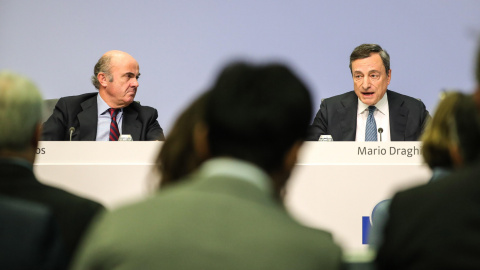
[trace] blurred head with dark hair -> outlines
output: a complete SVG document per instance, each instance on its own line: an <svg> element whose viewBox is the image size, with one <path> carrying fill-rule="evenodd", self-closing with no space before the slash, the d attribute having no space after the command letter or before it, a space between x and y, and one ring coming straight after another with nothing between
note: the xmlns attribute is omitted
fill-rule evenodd
<svg viewBox="0 0 480 270"><path fill-rule="evenodd" d="M219 76L211 91L206 112L206 124L208 131L208 145L212 157L230 157L243 160L254 164L260 167L272 177L276 190L281 191L294 165L297 152L305 136L312 114L311 98L308 89L296 75L285 65L275 63L263 65L255 65L244 63L235 63L226 67Z"/></svg>
<svg viewBox="0 0 480 270"><path fill-rule="evenodd" d="M423 149L423 156L425 161L431 169L439 167L450 169L461 166L470 164L477 159L480 153L480 118L473 99L471 95L467 95L457 92L449 92L444 94L442 99L437 106L436 112L431 120L428 124L422 137Z"/></svg>
<svg viewBox="0 0 480 270"><path fill-rule="evenodd" d="M195 150L194 141L194 132L195 128L199 123L204 121L205 113L205 109L208 92L206 92L193 101L180 115L175 122L172 129L163 144L156 161L157 169L161 176L161 180L160 184L162 187L178 181L195 170L204 161L203 157L199 156Z"/></svg>
<svg viewBox="0 0 480 270"><path fill-rule="evenodd" d="M469 165L478 159L480 155L480 116L473 98L472 95L466 95L462 94L454 114L453 126L454 132L454 138L458 146L458 152L459 154L458 163L462 165Z"/></svg>
<svg viewBox="0 0 480 270"><path fill-rule="evenodd" d="M476 90L474 93L474 99L476 103L479 110L480 110L480 39L479 39L476 58L475 69L475 75L477 86Z"/></svg>

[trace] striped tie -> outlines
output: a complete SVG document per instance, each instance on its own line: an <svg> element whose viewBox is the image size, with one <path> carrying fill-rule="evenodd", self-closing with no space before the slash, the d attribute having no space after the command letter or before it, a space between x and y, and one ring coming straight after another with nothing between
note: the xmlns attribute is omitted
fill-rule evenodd
<svg viewBox="0 0 480 270"><path fill-rule="evenodd" d="M367 117L365 136L365 141L377 141L377 129L375 119L373 115L374 112L376 108L375 106L370 106L368 107L369 111L368 118Z"/></svg>
<svg viewBox="0 0 480 270"><path fill-rule="evenodd" d="M109 137L109 141L118 141L119 135L120 135L116 118L118 113L121 110L119 109L115 109L112 108L108 109L109 113L110 113L111 119L110 130Z"/></svg>

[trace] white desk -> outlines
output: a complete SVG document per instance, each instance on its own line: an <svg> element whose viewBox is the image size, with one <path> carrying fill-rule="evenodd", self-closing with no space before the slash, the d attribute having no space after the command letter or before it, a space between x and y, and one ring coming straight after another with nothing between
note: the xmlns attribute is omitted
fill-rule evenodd
<svg viewBox="0 0 480 270"><path fill-rule="evenodd" d="M396 190L417 184L426 182L431 174L429 169L423 165L419 151L408 158L406 150L402 156L402 149L420 149L419 142L366 143L344 142L306 142L303 148L287 189L286 205L288 209L300 222L313 227L323 228L333 232L335 238L348 252L366 248L362 243L362 216L370 216L374 206L383 199L390 198ZM144 198L153 192L155 182L158 177L154 171L154 160L162 144L157 142L41 142L34 168L38 178L45 183L63 188L69 191L98 201L110 208ZM377 149L373 155L368 155L368 149ZM393 148L401 150L391 152Z"/></svg>

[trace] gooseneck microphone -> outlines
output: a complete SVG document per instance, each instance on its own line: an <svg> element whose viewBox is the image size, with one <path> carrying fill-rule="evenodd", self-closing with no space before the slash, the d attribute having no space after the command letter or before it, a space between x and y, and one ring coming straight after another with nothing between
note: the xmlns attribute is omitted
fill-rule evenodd
<svg viewBox="0 0 480 270"><path fill-rule="evenodd" d="M382 139L383 128L378 128L378 132L380 136L380 141L381 143Z"/></svg>
<svg viewBox="0 0 480 270"><path fill-rule="evenodd" d="M75 130L75 128L74 127L70 127L69 129L70 137L70 141L72 141L72 137L73 133Z"/></svg>

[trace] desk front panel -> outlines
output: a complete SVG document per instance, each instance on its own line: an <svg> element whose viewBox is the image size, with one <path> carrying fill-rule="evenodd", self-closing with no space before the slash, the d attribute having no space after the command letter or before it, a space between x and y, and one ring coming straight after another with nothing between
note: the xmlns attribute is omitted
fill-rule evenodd
<svg viewBox="0 0 480 270"><path fill-rule="evenodd" d="M336 142L327 143L307 142L299 155L298 161L287 188L286 207L296 219L308 226L326 229L332 232L336 240L348 251L366 249L362 242L362 217L371 215L374 206L379 202L392 196L396 190L427 182L431 174L428 168L422 165L418 142L393 143L370 143ZM41 142L39 148L34 168L38 178L45 183L65 189L73 193L93 199L112 209L122 205L143 199L155 192L155 187L159 178L155 171L155 159L163 142Z"/></svg>

